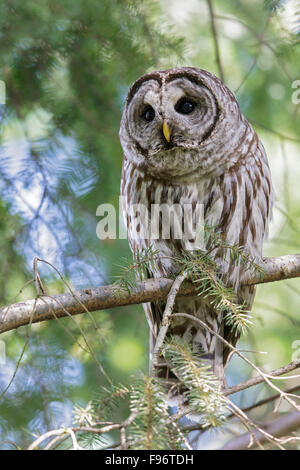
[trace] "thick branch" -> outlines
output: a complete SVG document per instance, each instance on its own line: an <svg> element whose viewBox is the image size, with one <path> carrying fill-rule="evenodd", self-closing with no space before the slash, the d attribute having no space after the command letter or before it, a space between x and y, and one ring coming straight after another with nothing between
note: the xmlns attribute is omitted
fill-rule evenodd
<svg viewBox="0 0 300 470"><path fill-rule="evenodd" d="M143 303L153 301L165 300L168 295L174 281L166 278L160 278L140 282L129 292L115 285L106 286L69 293L62 294L51 297L44 295L37 300L30 300L22 302L0 309L0 333L14 329L20 326L28 324L32 318L32 322L35 323L50 319L85 313L87 310L91 312L110 308ZM258 274L254 274L245 284L250 285L281 280L300 277L300 254L271 258L266 258L262 264L264 271L264 276L262 277ZM180 288L178 296L189 296L196 293L195 285L185 281Z"/></svg>

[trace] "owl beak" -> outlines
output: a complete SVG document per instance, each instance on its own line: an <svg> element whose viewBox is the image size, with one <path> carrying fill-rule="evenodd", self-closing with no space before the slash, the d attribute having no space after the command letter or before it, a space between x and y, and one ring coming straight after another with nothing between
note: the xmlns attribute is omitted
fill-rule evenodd
<svg viewBox="0 0 300 470"><path fill-rule="evenodd" d="M167 142L170 143L171 136L171 132L170 128L166 122L164 120L163 125L163 127L162 128L164 136Z"/></svg>

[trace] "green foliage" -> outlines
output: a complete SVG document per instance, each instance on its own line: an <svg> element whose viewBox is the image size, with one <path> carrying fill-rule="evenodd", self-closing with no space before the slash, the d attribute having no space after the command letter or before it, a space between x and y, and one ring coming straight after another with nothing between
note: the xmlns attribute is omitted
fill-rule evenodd
<svg viewBox="0 0 300 470"><path fill-rule="evenodd" d="M263 278L263 270L262 266L258 264L251 254L242 246L238 245L233 245L229 244L226 240L226 235L219 233L215 227L210 226L206 224L204 227L204 239L207 250L203 255L209 255L216 251L218 259L232 263L236 265L249 271L249 274L258 274Z"/></svg>
<svg viewBox="0 0 300 470"><path fill-rule="evenodd" d="M159 259L159 250L154 250L152 246L145 249L137 250L134 254L134 262L132 262L132 256L130 256L125 260L127 264L119 266L121 270L121 274L117 278L116 285L123 289L127 290L129 292L136 284L137 280L145 280L149 278L149 272L157 271L157 263Z"/></svg>
<svg viewBox="0 0 300 470"><path fill-rule="evenodd" d="M236 334L244 332L251 324L248 311L246 311L243 305L237 303L236 293L233 288L227 286L220 275L219 268L216 262L204 252L184 252L177 260L182 270L188 273L188 278L197 285L198 295L208 299L211 305L219 312L223 312L224 318L228 325L231 325Z"/></svg>
<svg viewBox="0 0 300 470"><path fill-rule="evenodd" d="M147 376L140 376L134 383L130 396L130 410L136 415L133 423L129 429L129 435L134 443L131 448L145 450L154 450L175 449L179 447L181 443L180 436L172 424L168 424L169 415L168 412L168 398L164 389L155 378Z"/></svg>
<svg viewBox="0 0 300 470"><path fill-rule="evenodd" d="M73 419L74 423L79 425L80 426L94 426L96 423L96 415L95 411L91 402L90 402L84 407L80 407L79 405L75 405L73 411Z"/></svg>
<svg viewBox="0 0 300 470"><path fill-rule="evenodd" d="M0 199L0 252L3 257L0 264L0 302L4 303L12 300L17 293L16 287L16 278L20 284L25 283L26 277L28 274L23 258L16 248L16 240L22 231L23 230L21 218L16 215L11 215L8 203Z"/></svg>
<svg viewBox="0 0 300 470"><path fill-rule="evenodd" d="M98 421L103 421L111 419L112 416L115 411L121 404L121 402L128 398L132 387L121 385L118 386L112 385L109 387L102 387L98 392L96 397L93 403L95 412L97 415Z"/></svg>
<svg viewBox="0 0 300 470"><path fill-rule="evenodd" d="M222 394L220 383L212 372L209 365L196 354L192 350L192 346L180 338L172 338L164 345L164 355L169 362L173 371L181 381L185 389L184 395L189 406L199 414L197 421L204 427L219 427L224 424L226 416L226 400Z"/></svg>

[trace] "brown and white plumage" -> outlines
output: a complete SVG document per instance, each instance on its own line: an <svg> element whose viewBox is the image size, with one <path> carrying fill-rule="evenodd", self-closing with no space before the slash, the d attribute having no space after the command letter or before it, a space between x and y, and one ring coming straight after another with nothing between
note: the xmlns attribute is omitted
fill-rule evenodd
<svg viewBox="0 0 300 470"><path fill-rule="evenodd" d="M232 93L217 77L206 71L194 68L185 67L150 73L139 78L130 89L125 105L121 124L120 135L124 156L121 190L130 246L133 251L146 248L151 244L162 256L157 269L148 274L154 277L167 276L176 270L174 263L170 258L189 248L187 239L180 240L171 235L170 239L151 240L134 236L130 215L130 207L134 204L144 204L150 210L152 204L191 204L193 208L198 204L204 204L204 222L223 234L229 244L242 246L256 259L261 259L263 242L266 235L271 214L273 196L270 172L264 148L251 125L242 114L236 99ZM203 320L214 330L222 334L232 343L236 341L228 327L223 325L221 314L213 310L207 301L198 297L193 299L177 300L175 311L189 313ZM191 341L200 351L215 354L216 338L193 321L178 317L172 324L169 334L179 334ZM242 287L241 283L245 274L245 268L230 262L217 260L228 280L235 287L239 303L245 303L251 308L255 293L253 287ZM152 344L157 334L164 305L152 303L144 306L151 330ZM184 114L179 104L187 100L193 104L191 112ZM170 132L170 136L167 140L162 130L165 122ZM197 225L195 210L191 215L191 224ZM224 349L222 362L226 362L229 350ZM147 226L148 222L145 217L140 224Z"/></svg>

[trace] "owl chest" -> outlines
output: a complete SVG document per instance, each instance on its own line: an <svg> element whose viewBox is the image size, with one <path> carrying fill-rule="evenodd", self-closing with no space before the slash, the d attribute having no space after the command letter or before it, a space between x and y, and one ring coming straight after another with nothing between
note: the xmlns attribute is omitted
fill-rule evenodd
<svg viewBox="0 0 300 470"><path fill-rule="evenodd" d="M166 184L158 180L150 179L138 174L130 178L130 182L124 182L122 191L125 202L125 211L129 242L133 251L151 248L160 252L161 258L159 273L165 275L176 270L174 259L181 251L204 249L204 226L208 223L212 225L217 224L220 219L223 204L215 186L211 180L203 180L198 183L183 185Z"/></svg>

